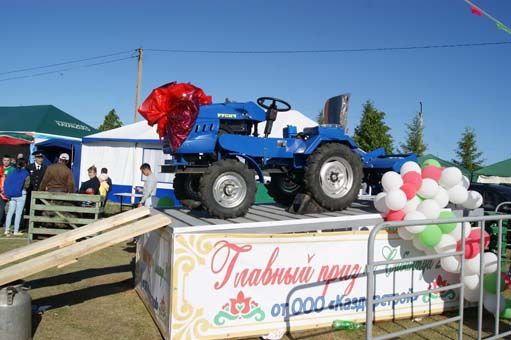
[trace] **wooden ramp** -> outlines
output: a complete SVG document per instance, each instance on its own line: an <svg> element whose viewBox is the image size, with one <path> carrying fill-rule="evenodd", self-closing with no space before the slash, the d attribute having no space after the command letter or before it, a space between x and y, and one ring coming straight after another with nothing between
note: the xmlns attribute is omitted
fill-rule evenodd
<svg viewBox="0 0 511 340"><path fill-rule="evenodd" d="M37 254L39 255L27 260L9 266L0 270L0 286L7 284L45 270L54 267L61 267L76 262L78 258L92 253L115 244L120 243L147 232L167 226L172 222L168 216L162 214L150 215L150 209L142 207L115 216L94 222L90 224L29 245L0 254L0 267L5 265Z"/></svg>

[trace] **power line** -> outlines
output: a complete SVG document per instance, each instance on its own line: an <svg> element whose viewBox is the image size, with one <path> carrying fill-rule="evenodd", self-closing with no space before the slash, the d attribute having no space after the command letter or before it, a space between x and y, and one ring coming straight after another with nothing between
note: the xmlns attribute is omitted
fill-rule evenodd
<svg viewBox="0 0 511 340"><path fill-rule="evenodd" d="M8 71L2 72L0 72L0 75L4 75L9 74L22 72L31 71L39 69L49 68L53 67L66 65L76 63L111 57L132 52L132 53L136 51L134 50L127 50L129 51L124 51L98 56L80 59L73 60L64 62L56 63L45 65L25 68Z"/></svg>
<svg viewBox="0 0 511 340"><path fill-rule="evenodd" d="M389 51L412 50L432 49L455 48L470 47L493 46L511 45L511 41L501 41L497 42L465 43L430 45L407 46L401 47L383 47L367 48L345 49L326 49L304 50L223 50L198 50L176 49L153 49L149 48L143 50L154 52L181 53L213 54L299 54L332 53L366 52Z"/></svg>
<svg viewBox="0 0 511 340"><path fill-rule="evenodd" d="M65 72L68 71L81 68L85 68L97 66L107 64L113 63L125 60L130 59L136 58L136 56L131 56L127 57L109 60L105 61L96 63L77 66L63 69L55 70L28 75L18 76L0 79L0 83L1 82L12 80L28 78L46 75Z"/></svg>

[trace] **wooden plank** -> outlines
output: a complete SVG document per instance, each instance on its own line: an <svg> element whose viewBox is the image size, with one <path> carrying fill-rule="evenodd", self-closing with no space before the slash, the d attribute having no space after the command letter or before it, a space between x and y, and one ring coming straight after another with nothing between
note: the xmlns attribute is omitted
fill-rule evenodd
<svg viewBox="0 0 511 340"><path fill-rule="evenodd" d="M208 225L208 223L206 223L198 218L195 217L185 212L187 210L168 209L164 211L172 218L176 218L184 222L188 225L192 226L203 225Z"/></svg>
<svg viewBox="0 0 511 340"><path fill-rule="evenodd" d="M56 235L64 233L72 230L73 229L54 228L34 227L33 230L33 234L36 235Z"/></svg>
<svg viewBox="0 0 511 340"><path fill-rule="evenodd" d="M40 191L32 192L33 197L37 199L47 199L69 201L84 201L97 202L101 200L101 197L98 195L94 195L80 194L70 193L48 192Z"/></svg>
<svg viewBox="0 0 511 340"><path fill-rule="evenodd" d="M69 217L63 216L65 217L60 217L54 216L56 217L40 216L34 216L32 220L34 221L32 222L45 222L52 223L73 224L81 224L83 225L91 223L95 221L97 221L93 218L81 218Z"/></svg>
<svg viewBox="0 0 511 340"><path fill-rule="evenodd" d="M45 207L46 205L52 207L57 206L57 205L50 202L44 199L42 199L40 200L44 203ZM66 217L63 213L56 211L55 210L56 215L62 218L66 218ZM78 226L74 224L69 223L74 229L78 228Z"/></svg>
<svg viewBox="0 0 511 340"><path fill-rule="evenodd" d="M264 212L266 211L261 211L251 208L250 210L249 208L249 213L253 215L256 215L264 217L268 220L281 220L279 221L286 220L290 220L288 219L290 218L286 217L272 213Z"/></svg>
<svg viewBox="0 0 511 340"><path fill-rule="evenodd" d="M46 251L77 240L101 232L114 228L118 226L149 215L150 211L144 207L134 209L90 224L74 230L68 231L59 235L19 248L0 254L0 266Z"/></svg>
<svg viewBox="0 0 511 340"><path fill-rule="evenodd" d="M94 214L100 212L100 209L96 207L85 207L77 206L55 205L48 205L36 204L34 208L34 209L38 211L71 212L85 213Z"/></svg>
<svg viewBox="0 0 511 340"><path fill-rule="evenodd" d="M283 209L273 209L263 205L257 205L253 207L253 209L260 210L270 213L276 214L280 216L282 216L293 219L301 219L306 218L305 216L298 214L293 214L288 212Z"/></svg>
<svg viewBox="0 0 511 340"><path fill-rule="evenodd" d="M32 219L35 215L35 211L33 207L36 205L36 201L34 196L32 194L31 198L30 213L29 225L28 236L28 240L30 243L33 239L33 233L34 223L32 220ZM0 260L1 262L1 258Z"/></svg>
<svg viewBox="0 0 511 340"><path fill-rule="evenodd" d="M0 270L0 286L7 284L53 267L58 266L118 243L123 242L137 236L169 225L172 221L169 217L162 214L158 214L129 224L86 240L77 243L73 245L44 254L8 267L4 269Z"/></svg>

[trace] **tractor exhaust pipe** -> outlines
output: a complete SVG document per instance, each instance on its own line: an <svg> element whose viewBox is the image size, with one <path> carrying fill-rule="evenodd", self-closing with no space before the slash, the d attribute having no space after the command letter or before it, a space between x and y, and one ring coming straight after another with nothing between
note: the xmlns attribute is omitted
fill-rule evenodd
<svg viewBox="0 0 511 340"><path fill-rule="evenodd" d="M343 94L331 98L326 101L323 111L323 120L322 124L333 125L339 126L345 129L347 128L347 122L348 110L350 95L348 92L347 94Z"/></svg>

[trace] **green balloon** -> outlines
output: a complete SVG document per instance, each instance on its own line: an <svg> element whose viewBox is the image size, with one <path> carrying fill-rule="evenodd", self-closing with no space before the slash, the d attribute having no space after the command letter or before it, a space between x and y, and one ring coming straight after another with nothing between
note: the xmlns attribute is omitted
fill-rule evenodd
<svg viewBox="0 0 511 340"><path fill-rule="evenodd" d="M431 165L439 168L442 167L440 163L437 160L433 159L428 159L423 162L422 167L424 168Z"/></svg>
<svg viewBox="0 0 511 340"><path fill-rule="evenodd" d="M424 231L419 234L419 239L421 243L424 247L431 248L438 244L442 236L442 231L439 226L435 225L428 225Z"/></svg>
<svg viewBox="0 0 511 340"><path fill-rule="evenodd" d="M446 224L440 224L438 225L440 228L443 234L447 234L451 232L455 229L457 224L455 223L450 223ZM447 211L442 211L439 216L439 219L449 219L456 218L456 216L454 213ZM464 235L467 236L469 235Z"/></svg>
<svg viewBox="0 0 511 340"><path fill-rule="evenodd" d="M507 319L507 320L511 319L511 301L510 299L506 299L506 302L505 307L506 305L504 312L501 313L500 316L503 319Z"/></svg>
<svg viewBox="0 0 511 340"><path fill-rule="evenodd" d="M483 278L484 286L484 290L489 293L494 294L496 294L497 290L497 276L498 276L496 272L493 273L485 274L484 275L484 280ZM500 278L501 282L500 289L501 292L505 290L505 280L504 280L501 275Z"/></svg>

